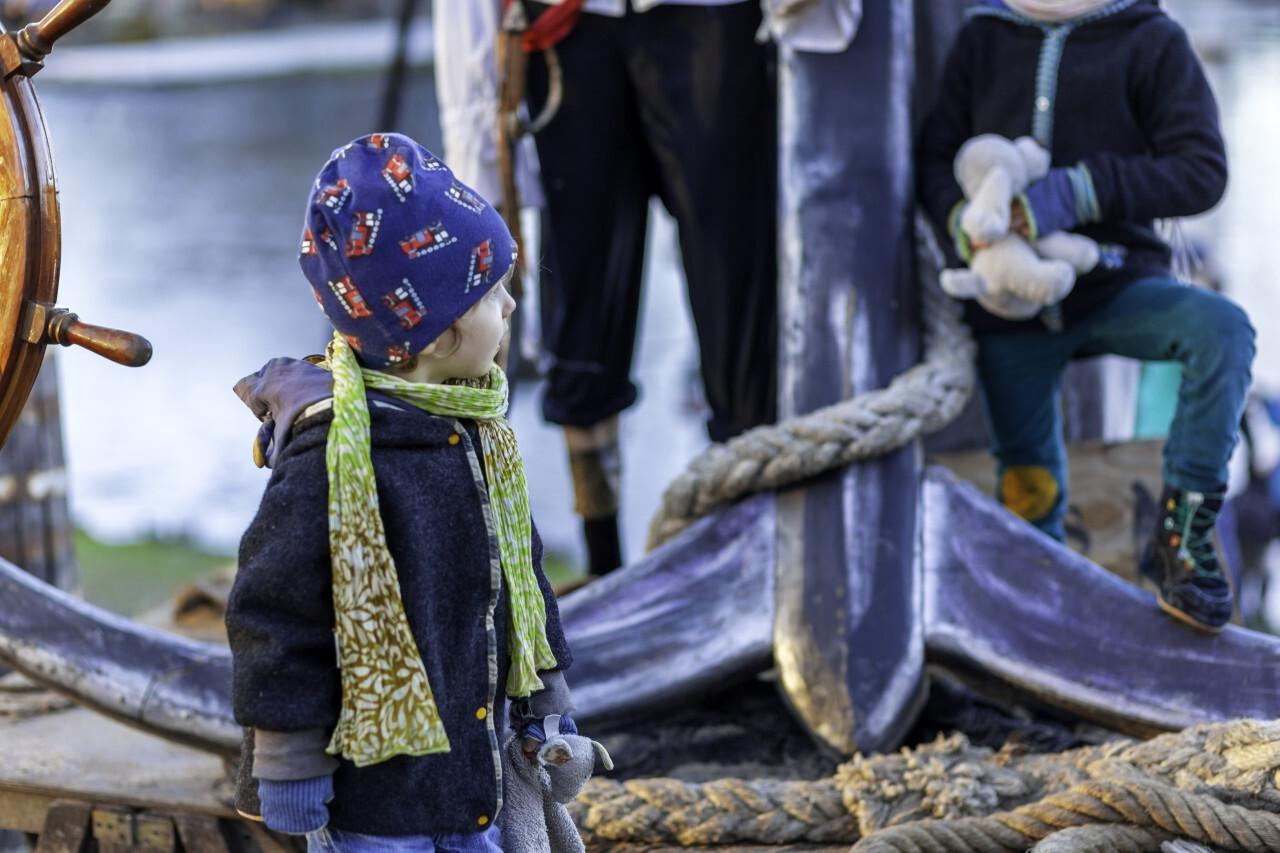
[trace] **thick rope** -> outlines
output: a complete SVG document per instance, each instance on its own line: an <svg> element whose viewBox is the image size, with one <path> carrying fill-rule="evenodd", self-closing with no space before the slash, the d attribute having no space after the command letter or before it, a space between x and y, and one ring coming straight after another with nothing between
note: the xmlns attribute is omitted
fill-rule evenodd
<svg viewBox="0 0 1280 853"><path fill-rule="evenodd" d="M910 750L868 757L856 755L830 778L811 782L728 779L697 785L672 779L593 780L570 810L587 844L611 842L692 845L743 843L780 845L800 842L853 843L856 853L992 853L1033 849L1037 853L1158 851L1173 838L1202 842L1216 849L1269 853L1280 849L1280 721L1244 720L1197 726L1144 741L1121 739L1055 754L1023 754L974 747L959 733Z"/></svg>
<svg viewBox="0 0 1280 853"><path fill-rule="evenodd" d="M775 490L836 467L889 453L951 422L960 414L974 387L974 345L971 334L961 320L959 304L942 291L937 279L943 261L928 225L916 217L918 274L922 303L924 354L920 363L896 377L885 387L777 424L756 427L722 444L713 444L691 462L687 469L666 488L660 507L650 524L647 546L651 550L714 509L757 492Z"/></svg>
<svg viewBox="0 0 1280 853"><path fill-rule="evenodd" d="M698 784L663 777L619 782L603 779L594 780L569 809L587 842L619 841L690 846L730 843L786 844L800 842L845 842L857 837L856 819L845 809L841 793L832 779L818 782L724 779Z"/></svg>
<svg viewBox="0 0 1280 853"><path fill-rule="evenodd" d="M1212 796L1192 793L1155 782L1100 782L1090 781L1013 811L959 821L918 823L871 834L854 845L852 853L1014 853L1032 848L1040 851L1098 849L1091 846L1066 846L1062 844L1106 843L1118 849L1157 850L1160 842L1181 835L1225 850L1270 851L1280 850L1280 815L1223 803ZM1098 833L1080 833L1055 844L1035 845L1036 841L1053 838L1061 829L1092 824L1116 825L1125 829Z"/></svg>
<svg viewBox="0 0 1280 853"><path fill-rule="evenodd" d="M1085 850L1097 853L1145 853L1164 849L1162 845L1168 843L1168 833L1141 827L1109 824L1075 827L1059 830L1031 848L1031 853L1080 853Z"/></svg>

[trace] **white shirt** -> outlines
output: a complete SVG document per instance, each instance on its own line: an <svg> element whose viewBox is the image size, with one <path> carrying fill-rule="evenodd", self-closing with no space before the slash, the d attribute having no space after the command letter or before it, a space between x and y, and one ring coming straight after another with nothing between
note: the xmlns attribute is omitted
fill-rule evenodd
<svg viewBox="0 0 1280 853"><path fill-rule="evenodd" d="M498 171L496 131L497 111L497 86L495 66L495 36L499 23L501 0L433 0L433 18L435 55L434 72L444 148L440 156L459 179L495 206L502 202L502 194ZM536 158L531 137L524 136L517 147L516 180L522 206L542 206L543 198L537 178Z"/></svg>
<svg viewBox="0 0 1280 853"><path fill-rule="evenodd" d="M665 4L706 6L725 5L750 1L748 0L585 0L582 6L582 12L613 17L623 17L629 1L633 12L643 12L655 6ZM565 0L533 0L548 5L558 5Z"/></svg>
<svg viewBox="0 0 1280 853"><path fill-rule="evenodd" d="M840 52L851 42L861 18L861 0L760 0L765 16L762 33L796 49L817 52ZM622 18L629 2L633 11L640 13L660 5L718 6L745 2L749 0L584 0L582 12ZM533 0L548 5L557 5L565 0Z"/></svg>

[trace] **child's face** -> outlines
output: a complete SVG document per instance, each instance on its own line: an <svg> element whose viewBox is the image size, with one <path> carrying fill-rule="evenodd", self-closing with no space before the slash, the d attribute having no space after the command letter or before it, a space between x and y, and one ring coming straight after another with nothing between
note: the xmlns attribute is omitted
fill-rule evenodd
<svg viewBox="0 0 1280 853"><path fill-rule="evenodd" d="M439 365L441 372L451 378L473 378L486 375L494 361L502 341L509 328L509 318L517 305L506 289L505 279L493 287L465 314L456 321L453 328L458 336L458 344L452 353Z"/></svg>

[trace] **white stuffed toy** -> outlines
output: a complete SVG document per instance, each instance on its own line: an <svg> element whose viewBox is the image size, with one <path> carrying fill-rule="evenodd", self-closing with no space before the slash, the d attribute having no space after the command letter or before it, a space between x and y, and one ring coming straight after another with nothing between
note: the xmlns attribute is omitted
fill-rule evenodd
<svg viewBox="0 0 1280 853"><path fill-rule="evenodd" d="M536 763L530 762L523 752L522 738L513 733L507 737L502 749L503 789L503 806L498 817L503 853L585 853L584 844L565 806L576 798L592 775L597 753L607 771L613 764L605 748L595 741L579 735L560 733L560 716L552 715L544 719L546 739L536 751Z"/></svg>
<svg viewBox="0 0 1280 853"><path fill-rule="evenodd" d="M1032 137L1022 137L1012 141L996 134L980 134L961 145L954 164L954 173L968 201L958 224L973 244L990 244L974 250L968 269L944 270L939 279L944 291L957 298L975 298L988 312L1007 319L1021 320L1033 317L1046 306L1059 302L1073 288L1077 275L1091 270L1100 259L1097 244L1088 237L1061 231L1045 235L1031 243L1015 232L1010 232L1010 208L1014 197L1048 172L1051 157Z"/></svg>

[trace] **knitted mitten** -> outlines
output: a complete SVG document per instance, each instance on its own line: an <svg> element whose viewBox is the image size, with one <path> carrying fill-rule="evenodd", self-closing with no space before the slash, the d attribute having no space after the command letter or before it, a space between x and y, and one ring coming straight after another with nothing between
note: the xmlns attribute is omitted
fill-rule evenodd
<svg viewBox="0 0 1280 853"><path fill-rule="evenodd" d="M326 803L333 798L333 783L332 774L307 779L283 781L259 780L258 786L262 817L268 828L288 834L304 834L321 829L327 824L329 815Z"/></svg>

